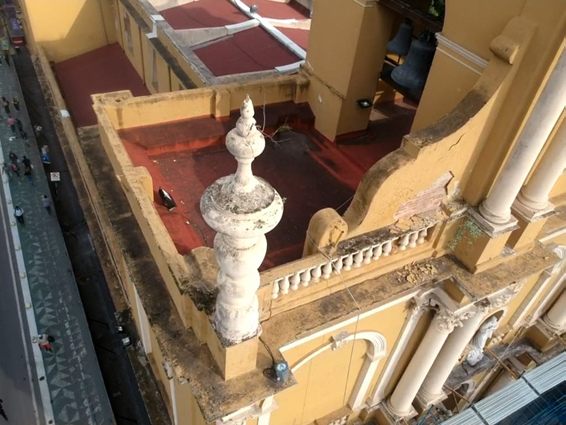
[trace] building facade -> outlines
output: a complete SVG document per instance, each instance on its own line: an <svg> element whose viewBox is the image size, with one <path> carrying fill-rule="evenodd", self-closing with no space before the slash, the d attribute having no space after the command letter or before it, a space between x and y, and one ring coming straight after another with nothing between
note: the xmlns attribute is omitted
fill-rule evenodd
<svg viewBox="0 0 566 425"><path fill-rule="evenodd" d="M411 129L399 147L370 166L356 182L345 211L324 201L343 188L339 183L354 179L329 159L336 137L366 130L373 108L359 108L358 99L373 99L386 84L376 80L397 18L385 2L327 0L314 7L307 57L298 74L139 97L126 91L96 95L92 98L99 125L69 136L94 215L116 275L131 309L142 344L176 424L321 425L410 422L435 411L440 415L463 410L563 352L566 317L564 285L566 252L566 12L562 1L449 1L434 58ZM325 141L309 145L308 154L326 165L335 180L319 178L318 168L307 168L301 156L283 157L314 134L323 134ZM304 229L291 219L313 204L294 200L305 187L322 200ZM161 189L169 193L177 207L165 207ZM299 234L301 255L294 254L293 232Z"/></svg>

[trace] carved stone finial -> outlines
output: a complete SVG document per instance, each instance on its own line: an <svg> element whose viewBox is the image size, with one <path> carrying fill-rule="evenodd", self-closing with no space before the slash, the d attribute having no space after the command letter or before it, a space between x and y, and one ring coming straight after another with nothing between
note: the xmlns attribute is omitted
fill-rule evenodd
<svg viewBox="0 0 566 425"><path fill-rule="evenodd" d="M256 335L259 327L259 313L256 292L260 283L259 268L266 254L267 243L264 235L275 227L281 219L283 211L283 201L271 185L264 180L253 175L251 165L254 159L262 153L265 147L265 141L262 133L256 128L254 116L254 106L248 95L240 107L241 115L234 128L226 135L226 147L239 164L236 173L219 179L206 189L201 199L200 208L205 220L217 233L214 243L215 252L220 268L217 281L219 291L214 319L215 330L226 340L231 343L237 343Z"/></svg>

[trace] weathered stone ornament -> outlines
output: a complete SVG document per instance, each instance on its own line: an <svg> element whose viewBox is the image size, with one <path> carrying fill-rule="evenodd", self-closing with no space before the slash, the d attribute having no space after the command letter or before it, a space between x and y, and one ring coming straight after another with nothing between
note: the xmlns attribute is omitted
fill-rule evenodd
<svg viewBox="0 0 566 425"><path fill-rule="evenodd" d="M498 321L496 317L492 316L483 324L481 326L472 339L470 343L471 348L469 352L466 357L466 361L472 366L474 366L481 361L484 355L484 349L488 339L492 336L494 332L498 325Z"/></svg>
<svg viewBox="0 0 566 425"><path fill-rule="evenodd" d="M252 100L247 96L240 107L241 115L236 124L236 128L230 131L226 137L226 146L230 153L235 156L238 166L236 173L219 179L208 187L201 198L200 206L204 219L217 233L214 242L214 248L220 268L217 279L217 283L219 291L214 316L214 326L219 335L228 342L234 344L250 338L257 334L259 326L259 310L256 292L260 284L260 276L258 270L265 256L267 248L265 234L273 229L280 221L283 211L283 201L273 187L264 180L253 175L251 165L254 159L262 153L265 147L264 135L257 129Z"/></svg>

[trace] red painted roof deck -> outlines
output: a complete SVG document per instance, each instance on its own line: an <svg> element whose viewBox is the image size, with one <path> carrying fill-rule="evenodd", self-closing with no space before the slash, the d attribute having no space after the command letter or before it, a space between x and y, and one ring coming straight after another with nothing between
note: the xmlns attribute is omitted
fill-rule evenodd
<svg viewBox="0 0 566 425"><path fill-rule="evenodd" d="M261 27L256 27L238 33L201 48L193 50L215 76L220 76L243 73L271 70L278 66L286 65L298 62L300 59L280 43Z"/></svg>
<svg viewBox="0 0 566 425"><path fill-rule="evenodd" d="M97 121L90 97L93 94L111 92L121 90L130 90L134 96L149 95L148 91L139 75L117 42L112 44L55 64L54 69L57 79L74 122L77 127L95 125Z"/></svg>
<svg viewBox="0 0 566 425"><path fill-rule="evenodd" d="M161 14L164 18L171 26L174 30L189 29L194 29L216 27L240 23L250 19L228 0L198 0L168 9L162 11Z"/></svg>
<svg viewBox="0 0 566 425"><path fill-rule="evenodd" d="M258 6L257 14L265 18L278 19L292 19L301 20L310 18L310 10L295 1L291 0L288 3L280 1L266 0L242 0L243 3L249 6L256 5Z"/></svg>
<svg viewBox="0 0 566 425"><path fill-rule="evenodd" d="M296 105L292 102L266 106L265 132L270 135L285 122L293 131L279 133L272 140L267 136L265 152L253 162L254 174L266 179L286 200L282 222L267 235L268 251L262 270L300 258L309 221L314 213L325 207L336 208L341 214L345 211L364 172L377 160L398 147L402 139L401 130L389 132L373 123L371 131L364 137L338 145L327 141L313 129L314 118L308 104ZM234 127L240 111L235 111L230 118L219 120L209 117L198 118L142 127L120 130L122 140L135 166L145 166L153 177L155 205L179 252L184 255L198 246L212 246L215 232L203 221L199 208L200 198L204 190L219 177L234 173L237 165L235 159L225 148L225 134ZM415 115L410 112L383 121L383 127L392 126L401 128L405 135ZM173 195L178 207L170 212L162 204L157 192L160 186ZM259 125L263 125L263 110L257 107L255 116Z"/></svg>
<svg viewBox="0 0 566 425"><path fill-rule="evenodd" d="M310 31L304 29L290 28L276 27L280 31L303 49L303 50L308 51L308 44Z"/></svg>

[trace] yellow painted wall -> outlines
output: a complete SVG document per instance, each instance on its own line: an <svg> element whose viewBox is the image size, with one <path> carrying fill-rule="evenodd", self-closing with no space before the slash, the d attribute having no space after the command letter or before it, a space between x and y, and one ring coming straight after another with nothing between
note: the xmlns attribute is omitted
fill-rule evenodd
<svg viewBox="0 0 566 425"><path fill-rule="evenodd" d="M442 34L454 42L475 54L487 60L491 55L489 51L489 45L493 39L500 34L507 23L515 16L520 16L526 0L497 0L496 2L489 0L447 0L446 5L446 14Z"/></svg>
<svg viewBox="0 0 566 425"><path fill-rule="evenodd" d="M279 408L272 414L271 425L308 424L316 419L327 415L348 404L354 387L360 376L360 372L366 357L369 343L364 340L356 340L335 351L328 349L293 372L299 384L279 394L275 398ZM387 342L387 354L380 361L375 374L365 396L368 397L375 386L401 330L406 317L406 302L400 302L392 307L321 335L312 340L284 352L284 356L292 369L303 359L330 342L332 337L344 331L351 333L373 331L381 333Z"/></svg>
<svg viewBox="0 0 566 425"><path fill-rule="evenodd" d="M312 80L309 90L309 103L316 117L316 129L329 139L334 140L337 135L365 129L368 123L370 109L362 109L357 106L356 99L373 99L377 85L378 76L382 66L385 53L385 46L389 37L394 18L393 12L376 2L368 2L367 7L363 7L363 2L345 2L341 0L326 0L315 7L310 31L309 46L306 61L309 68L317 81ZM342 30L336 31L339 26Z"/></svg>
<svg viewBox="0 0 566 425"><path fill-rule="evenodd" d="M145 36L130 14L126 10L122 4L120 3L119 7L121 31L122 31L122 45L124 52L142 79L145 81L144 72L144 64L143 53L142 36L145 37ZM126 26L126 21L129 21L129 25L131 30L131 45L128 41Z"/></svg>
<svg viewBox="0 0 566 425"><path fill-rule="evenodd" d="M163 58L153 46L148 38L142 35L141 39L143 48L143 61L145 81L144 80L146 86L152 94L172 91L171 80L171 76L174 75ZM156 60L156 67L154 68L153 60ZM178 90L178 85L176 85L173 90ZM156 80L154 77L154 71L156 71Z"/></svg>
<svg viewBox="0 0 566 425"><path fill-rule="evenodd" d="M181 425L187 424L188 425L204 425L206 424L194 397L190 389L188 384L179 384L177 380L175 380L175 388L178 423Z"/></svg>
<svg viewBox="0 0 566 425"><path fill-rule="evenodd" d="M508 303L507 307L507 311L505 315L499 322L499 329L501 329L507 325L509 321L517 310L521 305L527 296L529 296L540 275L541 274L536 274L538 275L533 275L527 278L525 283L522 287L518 294Z"/></svg>
<svg viewBox="0 0 566 425"><path fill-rule="evenodd" d="M411 131L416 131L431 125L437 120L452 110L464 97L469 92L480 76L481 69L445 46L441 48L456 59L456 60L439 50L436 52L423 94L412 126ZM459 63L458 60L465 64Z"/></svg>
<svg viewBox="0 0 566 425"><path fill-rule="evenodd" d="M112 0L22 0L21 4L24 15L26 36L43 47L47 56L50 61L59 62L115 42L117 40L113 17Z"/></svg>

